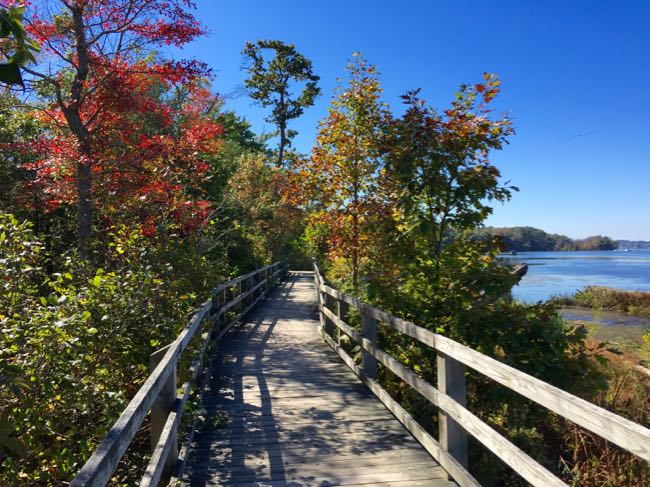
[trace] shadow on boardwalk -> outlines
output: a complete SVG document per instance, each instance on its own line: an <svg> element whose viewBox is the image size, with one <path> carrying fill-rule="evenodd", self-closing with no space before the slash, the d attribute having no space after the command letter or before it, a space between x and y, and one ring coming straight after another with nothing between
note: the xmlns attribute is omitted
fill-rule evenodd
<svg viewBox="0 0 650 487"><path fill-rule="evenodd" d="M397 421L323 342L317 331L318 324L316 298L311 273L291 273L287 281L277 288L250 316L247 322L228 333L222 342L220 354L210 378L206 400L207 420L194 438L185 480L192 486L219 485L449 485L442 470Z"/></svg>

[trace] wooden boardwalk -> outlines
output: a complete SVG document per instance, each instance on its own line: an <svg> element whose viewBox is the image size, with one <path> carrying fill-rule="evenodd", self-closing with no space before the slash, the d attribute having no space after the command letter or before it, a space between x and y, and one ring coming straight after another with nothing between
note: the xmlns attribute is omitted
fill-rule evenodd
<svg viewBox="0 0 650 487"><path fill-rule="evenodd" d="M244 324L231 330L220 344L220 355L209 379L204 405L208 419L195 435L183 481L192 486L220 485L326 486L337 485L453 486L446 473L324 342L318 332L317 298L311 273L291 273L286 281L270 293L269 297L251 313Z"/></svg>
<svg viewBox="0 0 650 487"><path fill-rule="evenodd" d="M316 264L314 273L296 272L274 289L286 272L286 264L277 261L214 287L211 298L200 306L175 340L151 355L151 373L71 483L70 487L107 486L148 415L152 454L139 486L154 487L187 466L180 482L191 485L242 485L315 486L338 485L453 486L446 471L463 487L481 487L468 469L467 445L470 435L534 487L567 487L562 480L466 408L466 369L473 370L623 449L650 462L650 430L577 397L451 339L373 307L324 283ZM391 333L399 333L436 352L437 387L429 383L377 345L378 322ZM438 439L434 438L375 380L378 363L438 409ZM207 412L190 445L179 458L177 435L194 384L202 376L207 387L202 399ZM364 350L360 365L337 343L338 333L343 333ZM181 356L192 341L200 349L190 363ZM218 346L205 376L203 364L211 344ZM345 322L353 313L361 316L361 331ZM181 371L184 382L179 386L176 375Z"/></svg>

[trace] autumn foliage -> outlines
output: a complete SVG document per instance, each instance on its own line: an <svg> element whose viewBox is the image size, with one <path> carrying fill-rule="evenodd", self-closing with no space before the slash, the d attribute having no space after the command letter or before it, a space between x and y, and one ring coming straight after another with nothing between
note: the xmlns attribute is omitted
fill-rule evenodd
<svg viewBox="0 0 650 487"><path fill-rule="evenodd" d="M33 194L43 194L42 198L29 198L47 212L62 204L76 204L78 212L77 227L81 252L87 256L94 225L115 222L115 215L130 208L151 233L160 218L173 218L186 228L194 227L205 219L209 211L207 202L189 188L198 188L208 169L201 155L217 151L220 127L206 116L213 101L203 87L210 70L200 61L164 59L158 50L168 45L181 47L204 32L192 13L193 3L185 0L62 0L31 3L27 26L28 33L41 44L44 57L38 65L27 69L29 88L41 95L42 102L35 106L46 133L41 139L29 142L41 156L26 167L36 175L30 186ZM167 211L150 210L151 205L164 205ZM183 100L173 100L173 92L183 92Z"/></svg>
<svg viewBox="0 0 650 487"><path fill-rule="evenodd" d="M166 97L170 88L164 77L150 74L135 74L119 71L110 75L115 80L93 96L87 107L101 106L90 136L93 156L88 159L94 183L93 197L99 218L105 226L120 223L120 215L128 214L130 219L136 217L151 233L156 224L172 218L188 229L203 223L209 211L209 204L201 193L196 192L209 178L210 168L204 157L219 150L222 129L218 123L207 116L214 97L199 85L187 87L184 98L171 103ZM77 198L76 173L76 161L79 156L77 142L73 135L52 125L52 121L63 116L54 104L49 112L39 114L42 124L51 128L41 139L35 142L42 157L26 166L36 175L29 185L31 190L42 195L41 201L46 211L53 210L63 204L75 204Z"/></svg>
<svg viewBox="0 0 650 487"><path fill-rule="evenodd" d="M205 33L189 0L0 0L0 7L25 5L24 29L40 46L36 62L21 67L26 88L24 94L0 93L0 345L0 485L65 485L72 479L147 377L150 354L173 340L214 285L274 261L287 260L293 269L310 269L315 258L333 285L392 313L454 339L543 380L587 398L603 398L605 375L592 357L583 326L566 327L553 303L521 304L508 297L519 277L498 260L499 242L471 237L490 215L494 202L506 202L517 188L504 181L496 162L514 132L510 118L493 107L502 87L498 76L487 73L476 83L462 85L444 110L430 107L417 89L403 94L398 111L385 104L377 68L355 53L307 154L288 149L294 133L287 124L303 114L320 92L311 62L292 45L276 40L245 44L248 95L272 112L267 119L280 131L277 151L267 147L268 136L257 136L245 118L224 108L225 100L210 89L211 70L199 60L168 58L169 48L181 48ZM609 461L621 484L642 485L648 470L625 453L604 456L608 448L484 380L467 374L468 408L515 443L535 446L537 458L568 480L599 478ZM382 329L378 345L430 383L436 382L436 357L430 348ZM401 386L387 369L380 368L378 380L425 427L435 431L436 410ZM145 423L112 479L118 485L131 485L148 461L150 432ZM512 472L479 449L472 449L470 464L484 485L519 485ZM634 415L641 413L646 386L633 391ZM9 58L17 46L0 41L0 57ZM341 336L341 343L354 355L362 352ZM359 326L359 315L349 314L350 326ZM588 466L600 454L601 467Z"/></svg>
<svg viewBox="0 0 650 487"><path fill-rule="evenodd" d="M340 86L332 103L327 117L320 123L318 135L310 157L298 157L293 166L291 195L299 203L313 203L314 210L310 216L310 225L315 228L321 226L326 228L326 242L328 253L333 259L345 258L349 263L353 287L358 287L360 268L369 255L372 243L370 235L380 219L389 211L385 204L381 179L381 142L386 125L390 119L389 111L380 101L381 91L375 67L367 63L363 57L356 55L348 67L349 78L347 86Z"/></svg>

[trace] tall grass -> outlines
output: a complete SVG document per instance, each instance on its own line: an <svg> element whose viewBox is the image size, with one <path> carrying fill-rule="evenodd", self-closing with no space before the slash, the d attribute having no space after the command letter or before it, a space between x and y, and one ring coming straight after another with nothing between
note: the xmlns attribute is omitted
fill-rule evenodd
<svg viewBox="0 0 650 487"><path fill-rule="evenodd" d="M630 453L608 442L599 436L566 421L564 432L565 451L562 457L562 462L571 478L571 485L582 486L634 487L644 485L650 485L650 464ZM638 371L625 357L605 352L607 363L600 365L602 372L607 376L608 388L595 394L588 399L600 406L644 426L649 427L650 376Z"/></svg>
<svg viewBox="0 0 650 487"><path fill-rule="evenodd" d="M650 318L650 292L633 291L629 291L600 286L588 286L577 292L572 296L553 298L555 302L560 305L571 306L577 306L600 310L619 311L646 318Z"/></svg>

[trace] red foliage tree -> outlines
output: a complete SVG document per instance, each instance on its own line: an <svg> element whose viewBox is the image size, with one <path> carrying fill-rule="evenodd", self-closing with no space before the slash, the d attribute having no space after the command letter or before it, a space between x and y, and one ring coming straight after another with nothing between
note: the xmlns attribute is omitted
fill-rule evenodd
<svg viewBox="0 0 650 487"><path fill-rule="evenodd" d="M42 46L42 57L36 67L25 69L30 76L26 83L39 95L41 118L51 126L50 138L38 142L45 157L32 166L44 188L49 206L64 202L76 202L79 246L82 256L88 256L95 209L117 200L128 203L137 196L143 202L150 201L168 205L182 218L196 212L186 208L197 206L177 196L183 184L206 170L197 156L202 150L212 150L220 129L216 124L182 115L183 110L202 110L201 99L206 99L199 82L210 74L203 62L164 59L156 50L168 45L183 46L204 32L192 13L193 4L188 0L49 0L29 3L25 23L29 32ZM165 101L165 93L173 86L181 86L189 94L187 101L175 107Z"/></svg>

